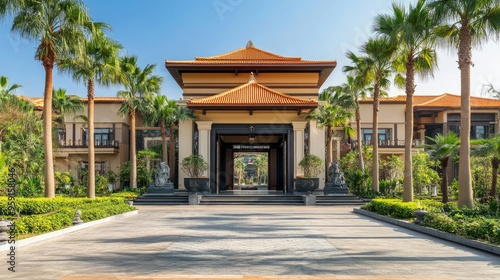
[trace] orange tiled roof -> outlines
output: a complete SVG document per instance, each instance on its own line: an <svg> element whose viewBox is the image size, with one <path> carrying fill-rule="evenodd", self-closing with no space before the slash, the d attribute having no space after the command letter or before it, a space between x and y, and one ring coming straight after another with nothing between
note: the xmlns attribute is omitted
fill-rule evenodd
<svg viewBox="0 0 500 280"><path fill-rule="evenodd" d="M201 99L187 101L188 107L198 107L199 105L208 106L222 106L220 105L229 106L258 106L271 107L276 105L295 106L317 107L318 102L314 100L308 100L289 96L280 92L266 87L257 83L252 73L248 82L240 86L225 92L220 93L216 95Z"/></svg>
<svg viewBox="0 0 500 280"><path fill-rule="evenodd" d="M19 97L22 98L26 100L32 104L36 108L34 109L39 109L43 110L44 104L44 98L37 97L29 98L31 97L21 96ZM98 103L101 102L105 103L106 102L122 102L124 98L118 97L96 97L95 96L94 101ZM87 102L88 100L89 99L83 97L79 97L79 99L83 102Z"/></svg>
<svg viewBox="0 0 500 280"><path fill-rule="evenodd" d="M205 65L218 64L216 65L225 64L332 64L336 64L336 61L303 60L299 57L286 57L275 54L255 47L251 41L250 41L245 48L242 48L219 55L208 57L196 57L195 60L173 61L166 60L166 64L182 64Z"/></svg>
<svg viewBox="0 0 500 280"><path fill-rule="evenodd" d="M460 108L461 100L461 96L452 94L446 93L441 95L414 95L414 108ZM471 108L500 108L500 100L496 99L486 98L471 96L470 100L471 102ZM406 99L406 95L400 95L393 97L385 97L380 99L380 103L405 103ZM360 102L365 103L369 103L373 102L373 98L368 98L360 100Z"/></svg>
<svg viewBox="0 0 500 280"><path fill-rule="evenodd" d="M415 105L415 107L436 108L460 108L461 104L461 96L447 93L436 97L432 99L422 103ZM470 101L471 108L500 108L500 100L496 99L487 98L471 96Z"/></svg>

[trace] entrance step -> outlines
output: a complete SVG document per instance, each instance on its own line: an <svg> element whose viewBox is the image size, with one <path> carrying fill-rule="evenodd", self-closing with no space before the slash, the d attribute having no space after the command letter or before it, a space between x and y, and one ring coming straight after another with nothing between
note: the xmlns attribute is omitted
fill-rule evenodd
<svg viewBox="0 0 500 280"><path fill-rule="evenodd" d="M158 194L145 194L135 199L133 203L135 205L187 205L189 204L188 195L186 194L163 195Z"/></svg>
<svg viewBox="0 0 500 280"><path fill-rule="evenodd" d="M304 202L302 196L296 195L203 195L200 202L201 205L304 205Z"/></svg>
<svg viewBox="0 0 500 280"><path fill-rule="evenodd" d="M316 205L324 205L328 206L335 205L363 205L367 203L362 199L356 196L347 194L348 195L344 195L340 194L338 195L327 195L317 196L316 199Z"/></svg>

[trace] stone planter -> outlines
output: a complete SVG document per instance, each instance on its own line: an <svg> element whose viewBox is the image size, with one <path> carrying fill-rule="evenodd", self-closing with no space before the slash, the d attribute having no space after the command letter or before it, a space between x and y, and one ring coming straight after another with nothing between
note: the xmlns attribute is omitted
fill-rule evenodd
<svg viewBox="0 0 500 280"><path fill-rule="evenodd" d="M184 185L188 193L210 193L209 179L207 178L184 178Z"/></svg>
<svg viewBox="0 0 500 280"><path fill-rule="evenodd" d="M422 210L418 209L420 210L415 210L414 213L416 215L416 219L415 219L414 223L418 225L422 224L423 222L424 217L428 214L428 212L424 210Z"/></svg>
<svg viewBox="0 0 500 280"><path fill-rule="evenodd" d="M319 186L319 178L295 178L295 192L298 193L313 193Z"/></svg>

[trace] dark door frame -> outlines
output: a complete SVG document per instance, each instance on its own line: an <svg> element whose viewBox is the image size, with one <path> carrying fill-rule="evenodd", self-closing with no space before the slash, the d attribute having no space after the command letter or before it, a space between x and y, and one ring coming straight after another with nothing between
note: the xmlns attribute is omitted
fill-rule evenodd
<svg viewBox="0 0 500 280"><path fill-rule="evenodd" d="M285 136L286 142L286 151L284 151L287 156L286 166L283 167L286 169L286 179L285 177L286 186L284 186L284 192L289 193L293 193L293 184L294 170L293 166L294 158L293 125L289 124L213 124L210 133L210 168L209 172L210 184L210 189L212 193L216 193L218 189L217 186L218 182L216 181L218 172L217 165L218 157L220 153L217 149L217 141L219 135L248 135L252 134L257 135L281 135Z"/></svg>

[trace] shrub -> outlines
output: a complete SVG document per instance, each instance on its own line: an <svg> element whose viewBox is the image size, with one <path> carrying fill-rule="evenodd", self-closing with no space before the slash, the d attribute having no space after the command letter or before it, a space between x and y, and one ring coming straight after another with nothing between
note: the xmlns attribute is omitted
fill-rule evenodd
<svg viewBox="0 0 500 280"><path fill-rule="evenodd" d="M430 210L437 207L439 207L443 204L432 200L428 200L413 202L403 202L398 199L386 199L376 198L369 203L363 206L363 209L383 215L400 219L410 219L415 218L414 211L419 209Z"/></svg>

